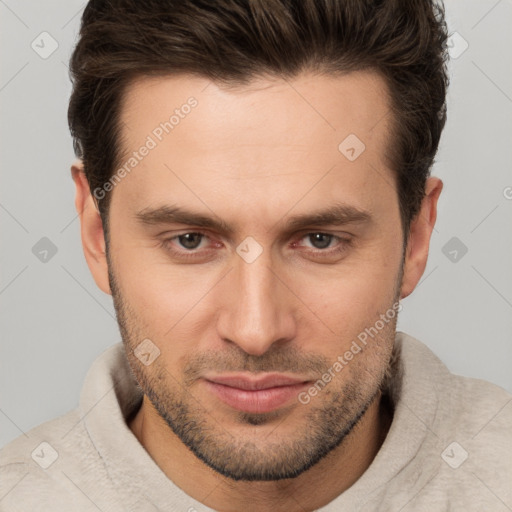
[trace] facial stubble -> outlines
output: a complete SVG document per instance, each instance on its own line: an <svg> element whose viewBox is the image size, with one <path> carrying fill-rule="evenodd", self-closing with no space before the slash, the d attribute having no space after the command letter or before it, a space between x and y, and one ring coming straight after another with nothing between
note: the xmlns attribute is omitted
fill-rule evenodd
<svg viewBox="0 0 512 512"><path fill-rule="evenodd" d="M292 349L267 353L260 357L238 353L232 357L216 353L204 354L197 359L188 363L181 381L170 373L160 357L151 367L144 366L134 355L135 347L148 336L142 335L140 318L122 293L107 249L109 279L115 310L129 365L144 394L171 430L192 453L215 471L235 481L272 481L297 477L316 464L341 444L357 426L369 407L380 395L391 355L396 329L396 316L388 323L362 352L372 350L371 356L379 359L376 372L369 372L364 363L364 358L355 359L342 372L350 371L350 378L340 378L340 385L332 382L322 390L321 395L310 403L306 412L293 424L298 408L307 407L298 402L285 409L262 414L236 412L230 427L223 425L212 416L212 410L202 404L193 391L194 378L209 361L209 367L242 371L309 371L314 370L319 378L333 364L323 357L303 355ZM394 304L398 301L403 269L403 261L394 290ZM263 436L261 429L267 429L268 433Z"/></svg>

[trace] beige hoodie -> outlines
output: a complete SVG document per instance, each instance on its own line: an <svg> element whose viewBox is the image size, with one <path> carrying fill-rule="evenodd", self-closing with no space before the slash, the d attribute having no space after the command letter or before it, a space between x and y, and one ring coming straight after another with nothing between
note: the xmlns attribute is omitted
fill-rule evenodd
<svg viewBox="0 0 512 512"><path fill-rule="evenodd" d="M400 331L396 337L397 348L401 349L401 371L397 372L388 392L394 403L394 419L384 443L370 466L356 483L319 511L325 512L356 511L407 512L411 511L512 512L512 396L500 387L484 381L451 374L445 366L425 345ZM166 477L127 426L126 418L140 403L142 395L130 372L122 344L118 343L107 350L94 362L85 379L78 408L58 418L42 424L10 443L0 451L0 512L86 512L157 511L204 512L212 510L189 496Z"/></svg>

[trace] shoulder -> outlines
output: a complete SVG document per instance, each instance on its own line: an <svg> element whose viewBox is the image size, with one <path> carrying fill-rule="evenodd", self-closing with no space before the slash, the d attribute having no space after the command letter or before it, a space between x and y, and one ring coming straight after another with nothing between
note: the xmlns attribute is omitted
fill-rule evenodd
<svg viewBox="0 0 512 512"><path fill-rule="evenodd" d="M100 489L93 490L89 489L89 482L108 482L107 474L102 462L93 445L80 417L79 411L76 409L64 415L41 424L15 439L0 450L0 512L8 512L22 510L40 511L47 510L89 510L91 503L90 495L104 491Z"/></svg>
<svg viewBox="0 0 512 512"><path fill-rule="evenodd" d="M419 473L431 474L432 479L418 497L417 504L422 496L430 507L438 500L446 500L453 504L464 504L466 510L480 510L479 506L512 502L512 394L499 386L484 380L453 374L427 346L411 337L401 333L405 371L403 395L405 399L407 412L412 414L411 424L425 427L427 435L416 459Z"/></svg>
<svg viewBox="0 0 512 512"><path fill-rule="evenodd" d="M15 439L0 450L0 512L14 512L19 510L35 512L42 511L98 510L113 511L121 510L119 503L119 492L107 469L107 461L97 445L99 440L105 444L119 436L118 429L123 428L123 413L130 409L139 396L128 367L122 344L117 344L110 347L100 355L89 369L81 391L79 407L61 416L41 424ZM122 459L120 465L122 471Z"/></svg>
<svg viewBox="0 0 512 512"><path fill-rule="evenodd" d="M24 468L28 470L31 467L42 467L51 465L54 461L58 459L58 454L53 446L60 446L76 425L80 423L79 415L77 410L73 410L66 414L41 424L21 435L0 449L0 469L4 474L10 471L14 468ZM0 484L3 488L4 480Z"/></svg>
<svg viewBox="0 0 512 512"><path fill-rule="evenodd" d="M409 407L419 406L432 408L430 427L437 431L456 433L464 437L476 437L485 432L497 438L512 439L512 393L493 383L480 379L458 375L450 372L443 362L423 343L409 335L400 332L397 338L400 344L404 375L402 381L402 395L407 399Z"/></svg>
<svg viewBox="0 0 512 512"><path fill-rule="evenodd" d="M503 488L507 488L508 497L512 504L512 488L510 484L512 480L512 394L501 387L484 380L452 374L450 382L452 386L445 388L446 397L443 413L440 417L445 419L446 426L445 431L453 440L452 444L446 447L445 459L450 466L450 455L460 453L459 458L468 461L468 465L474 469L474 473L489 481L502 484Z"/></svg>

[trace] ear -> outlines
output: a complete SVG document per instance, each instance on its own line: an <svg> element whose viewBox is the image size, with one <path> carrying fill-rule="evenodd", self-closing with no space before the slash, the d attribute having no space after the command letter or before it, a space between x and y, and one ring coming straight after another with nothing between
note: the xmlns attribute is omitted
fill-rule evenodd
<svg viewBox="0 0 512 512"><path fill-rule="evenodd" d="M80 160L72 164L71 169L72 177L76 187L75 206L80 219L81 227L81 239L85 257L89 268L98 287L107 294L111 294L108 276L108 267L107 263L103 225L97 206L96 200L91 193L89 185L85 175L82 161Z"/></svg>
<svg viewBox="0 0 512 512"><path fill-rule="evenodd" d="M407 245L404 266L404 273L402 282L400 299L404 298L411 294L424 272L426 265L428 256L430 240L437 216L437 202L443 187L443 182L438 178L432 177L427 179L425 193L419 213L412 221L410 226L408 243Z"/></svg>

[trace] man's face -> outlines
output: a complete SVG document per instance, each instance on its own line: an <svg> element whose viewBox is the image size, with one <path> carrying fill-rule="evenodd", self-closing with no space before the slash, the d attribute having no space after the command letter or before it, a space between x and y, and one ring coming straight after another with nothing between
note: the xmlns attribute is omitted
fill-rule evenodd
<svg viewBox="0 0 512 512"><path fill-rule="evenodd" d="M395 175L386 165L385 154L389 140L388 98L383 79L374 74L363 72L337 77L305 75L292 81L261 80L230 91L202 78L182 76L140 80L129 87L122 110L124 162L144 144L151 149L114 188L110 208L109 274L112 293L130 365L155 410L170 425L169 436L177 436L202 460L224 475L237 479L258 480L288 478L300 474L338 445L377 396L394 342L396 315L390 313L400 296L403 243ZM177 208L218 222L207 227L195 222L173 219L168 213ZM277 383L259 382L262 375L292 377L298 384L276 390ZM299 223L299 218L337 209L334 218ZM136 357L137 347L147 338L144 355L157 347L161 354L150 364L151 356ZM240 390L235 388L256 381L272 390ZM168 133L159 126L174 113L179 110ZM329 371L331 379L311 391L313 384ZM192 96L196 102L192 108L181 108ZM236 379L214 384L225 376Z"/></svg>

